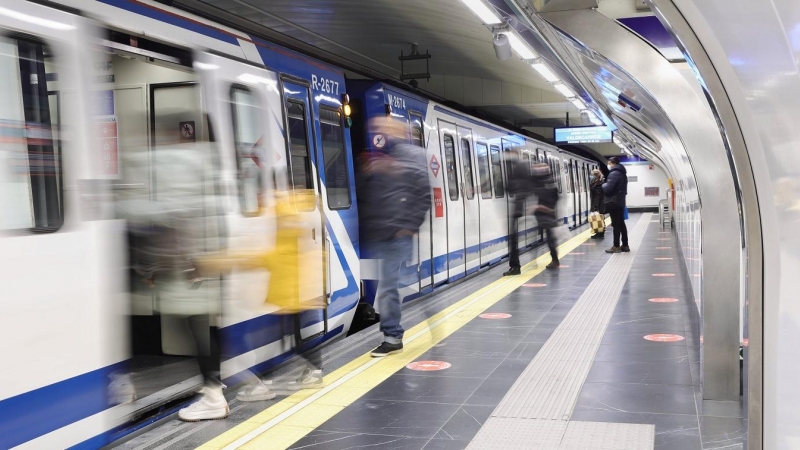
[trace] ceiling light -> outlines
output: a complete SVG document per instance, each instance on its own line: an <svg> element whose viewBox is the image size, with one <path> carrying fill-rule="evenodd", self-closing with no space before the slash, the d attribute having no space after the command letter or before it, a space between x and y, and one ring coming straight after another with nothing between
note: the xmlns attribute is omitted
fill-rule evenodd
<svg viewBox="0 0 800 450"><path fill-rule="evenodd" d="M581 110L585 110L586 108L586 104L579 98L575 98L569 100L571 104L575 106L577 109Z"/></svg>
<svg viewBox="0 0 800 450"><path fill-rule="evenodd" d="M553 83L559 81L558 77L557 77L547 65L540 59L530 65L548 82Z"/></svg>
<svg viewBox="0 0 800 450"><path fill-rule="evenodd" d="M41 18L22 13L9 9L0 7L0 14L9 17L13 19L32 24L58 30L66 31L75 30L74 26L60 22Z"/></svg>
<svg viewBox="0 0 800 450"><path fill-rule="evenodd" d="M501 23L500 18L488 7L480 0L462 0L463 3L470 8L473 13L480 18L483 23L488 25Z"/></svg>
<svg viewBox="0 0 800 450"><path fill-rule="evenodd" d="M587 115L591 123L598 126L604 125L603 121L599 119L595 113L591 111L587 111ZM614 136L615 138L615 143L616 141L616 136Z"/></svg>
<svg viewBox="0 0 800 450"><path fill-rule="evenodd" d="M562 83L557 83L553 85L557 91L558 90L563 95L568 98L576 97L576 94L566 85Z"/></svg>
<svg viewBox="0 0 800 450"><path fill-rule="evenodd" d="M512 48L522 59L527 60L531 60L536 58L537 56L529 46L515 33L511 32L507 32L506 34L509 40L509 42Z"/></svg>
<svg viewBox="0 0 800 450"><path fill-rule="evenodd" d="M216 70L220 68L218 65L201 62L197 61L193 63L193 67L200 70Z"/></svg>

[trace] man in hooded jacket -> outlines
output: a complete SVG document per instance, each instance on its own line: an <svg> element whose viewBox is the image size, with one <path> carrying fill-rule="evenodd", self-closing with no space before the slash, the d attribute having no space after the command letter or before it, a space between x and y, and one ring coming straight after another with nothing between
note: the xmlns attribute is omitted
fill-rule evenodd
<svg viewBox="0 0 800 450"><path fill-rule="evenodd" d="M614 242L612 247L606 250L607 253L612 253L629 252L627 228L624 219L624 211L626 203L627 187L628 180L626 170L617 157L611 157L608 161L609 173L606 182L601 186L605 195L605 207L610 216L612 223L614 238Z"/></svg>

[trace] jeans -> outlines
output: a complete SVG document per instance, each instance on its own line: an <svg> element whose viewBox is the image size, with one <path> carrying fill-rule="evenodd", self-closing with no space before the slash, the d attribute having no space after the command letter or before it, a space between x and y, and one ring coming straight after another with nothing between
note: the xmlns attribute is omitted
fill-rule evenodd
<svg viewBox="0 0 800 450"><path fill-rule="evenodd" d="M322 370L322 356L320 351L303 344L301 333L302 326L301 319L301 313L295 313L283 319L283 325L289 327L290 333L285 331L281 334L291 334L293 337L294 353L304 359L307 365L310 370Z"/></svg>
<svg viewBox="0 0 800 450"><path fill-rule="evenodd" d="M519 257L518 234L518 217L511 217L510 220L509 245L509 264L510 268L521 268Z"/></svg>
<svg viewBox="0 0 800 450"><path fill-rule="evenodd" d="M380 316L380 329L384 336L385 343L397 344L402 343L404 330L400 324L401 318L401 301L399 291L399 282L400 270L404 263L411 258L413 240L411 236L404 236L381 242L375 243L374 247L381 259L380 264L380 277L377 288L376 299Z"/></svg>
<svg viewBox="0 0 800 450"><path fill-rule="evenodd" d="M620 246L620 237L623 246L628 246L628 237L627 228L624 219L624 208L617 206L607 208L611 219L613 230L614 240L613 244L616 248Z"/></svg>
<svg viewBox="0 0 800 450"><path fill-rule="evenodd" d="M544 231L546 239L546 242L548 246L552 261L556 263L559 261L556 243L555 234L555 228L546 228Z"/></svg>
<svg viewBox="0 0 800 450"><path fill-rule="evenodd" d="M217 378L220 374L220 363L221 359L218 335L218 328L210 326L210 317L207 315L196 315L187 317L193 338L197 348L197 360L206 385L213 386L217 386L221 384Z"/></svg>

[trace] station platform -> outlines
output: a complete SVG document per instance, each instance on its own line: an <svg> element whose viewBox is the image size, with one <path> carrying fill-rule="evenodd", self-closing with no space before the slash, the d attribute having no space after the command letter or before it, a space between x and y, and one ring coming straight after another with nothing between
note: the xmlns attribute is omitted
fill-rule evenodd
<svg viewBox="0 0 800 450"><path fill-rule="evenodd" d="M236 388L226 391L232 414L225 420L193 423L170 419L116 446L122 449L346 449L365 448L423 450L466 449L635 450L743 449L744 427L740 402L705 402L701 396L699 318L673 230L662 230L655 214L632 214L628 224L631 252L611 255L603 251L611 245L611 229L604 240L591 240L589 231L577 231L560 242L561 269L545 270L549 258L541 248L523 255L523 275L503 278L504 266L496 267L404 309L405 352L375 359L368 354L381 340L377 327L371 327L321 349L326 372L324 389L302 391L270 401L246 403L235 400ZM277 378L299 376L300 367L290 363L277 370Z"/></svg>

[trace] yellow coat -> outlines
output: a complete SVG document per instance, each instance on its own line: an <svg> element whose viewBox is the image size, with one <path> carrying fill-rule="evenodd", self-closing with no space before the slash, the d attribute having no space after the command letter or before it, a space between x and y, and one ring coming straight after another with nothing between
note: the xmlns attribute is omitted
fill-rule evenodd
<svg viewBox="0 0 800 450"><path fill-rule="evenodd" d="M304 268L324 267L325 254L318 251L301 251L299 237L311 233L298 210L305 211L313 208L316 200L313 190L297 190L287 194L279 194L276 198L275 212L277 229L276 234L276 245L271 251L253 252L231 252L221 259L207 261L209 267L221 268L235 266L241 269L267 269L270 273L267 297L264 302L281 307L277 314L290 314L302 311L325 308L325 292L321 289L318 297L300 302L300 286L304 281L303 277L313 277L315 282L325 274L315 273ZM313 261L314 258L322 258L322 261Z"/></svg>

